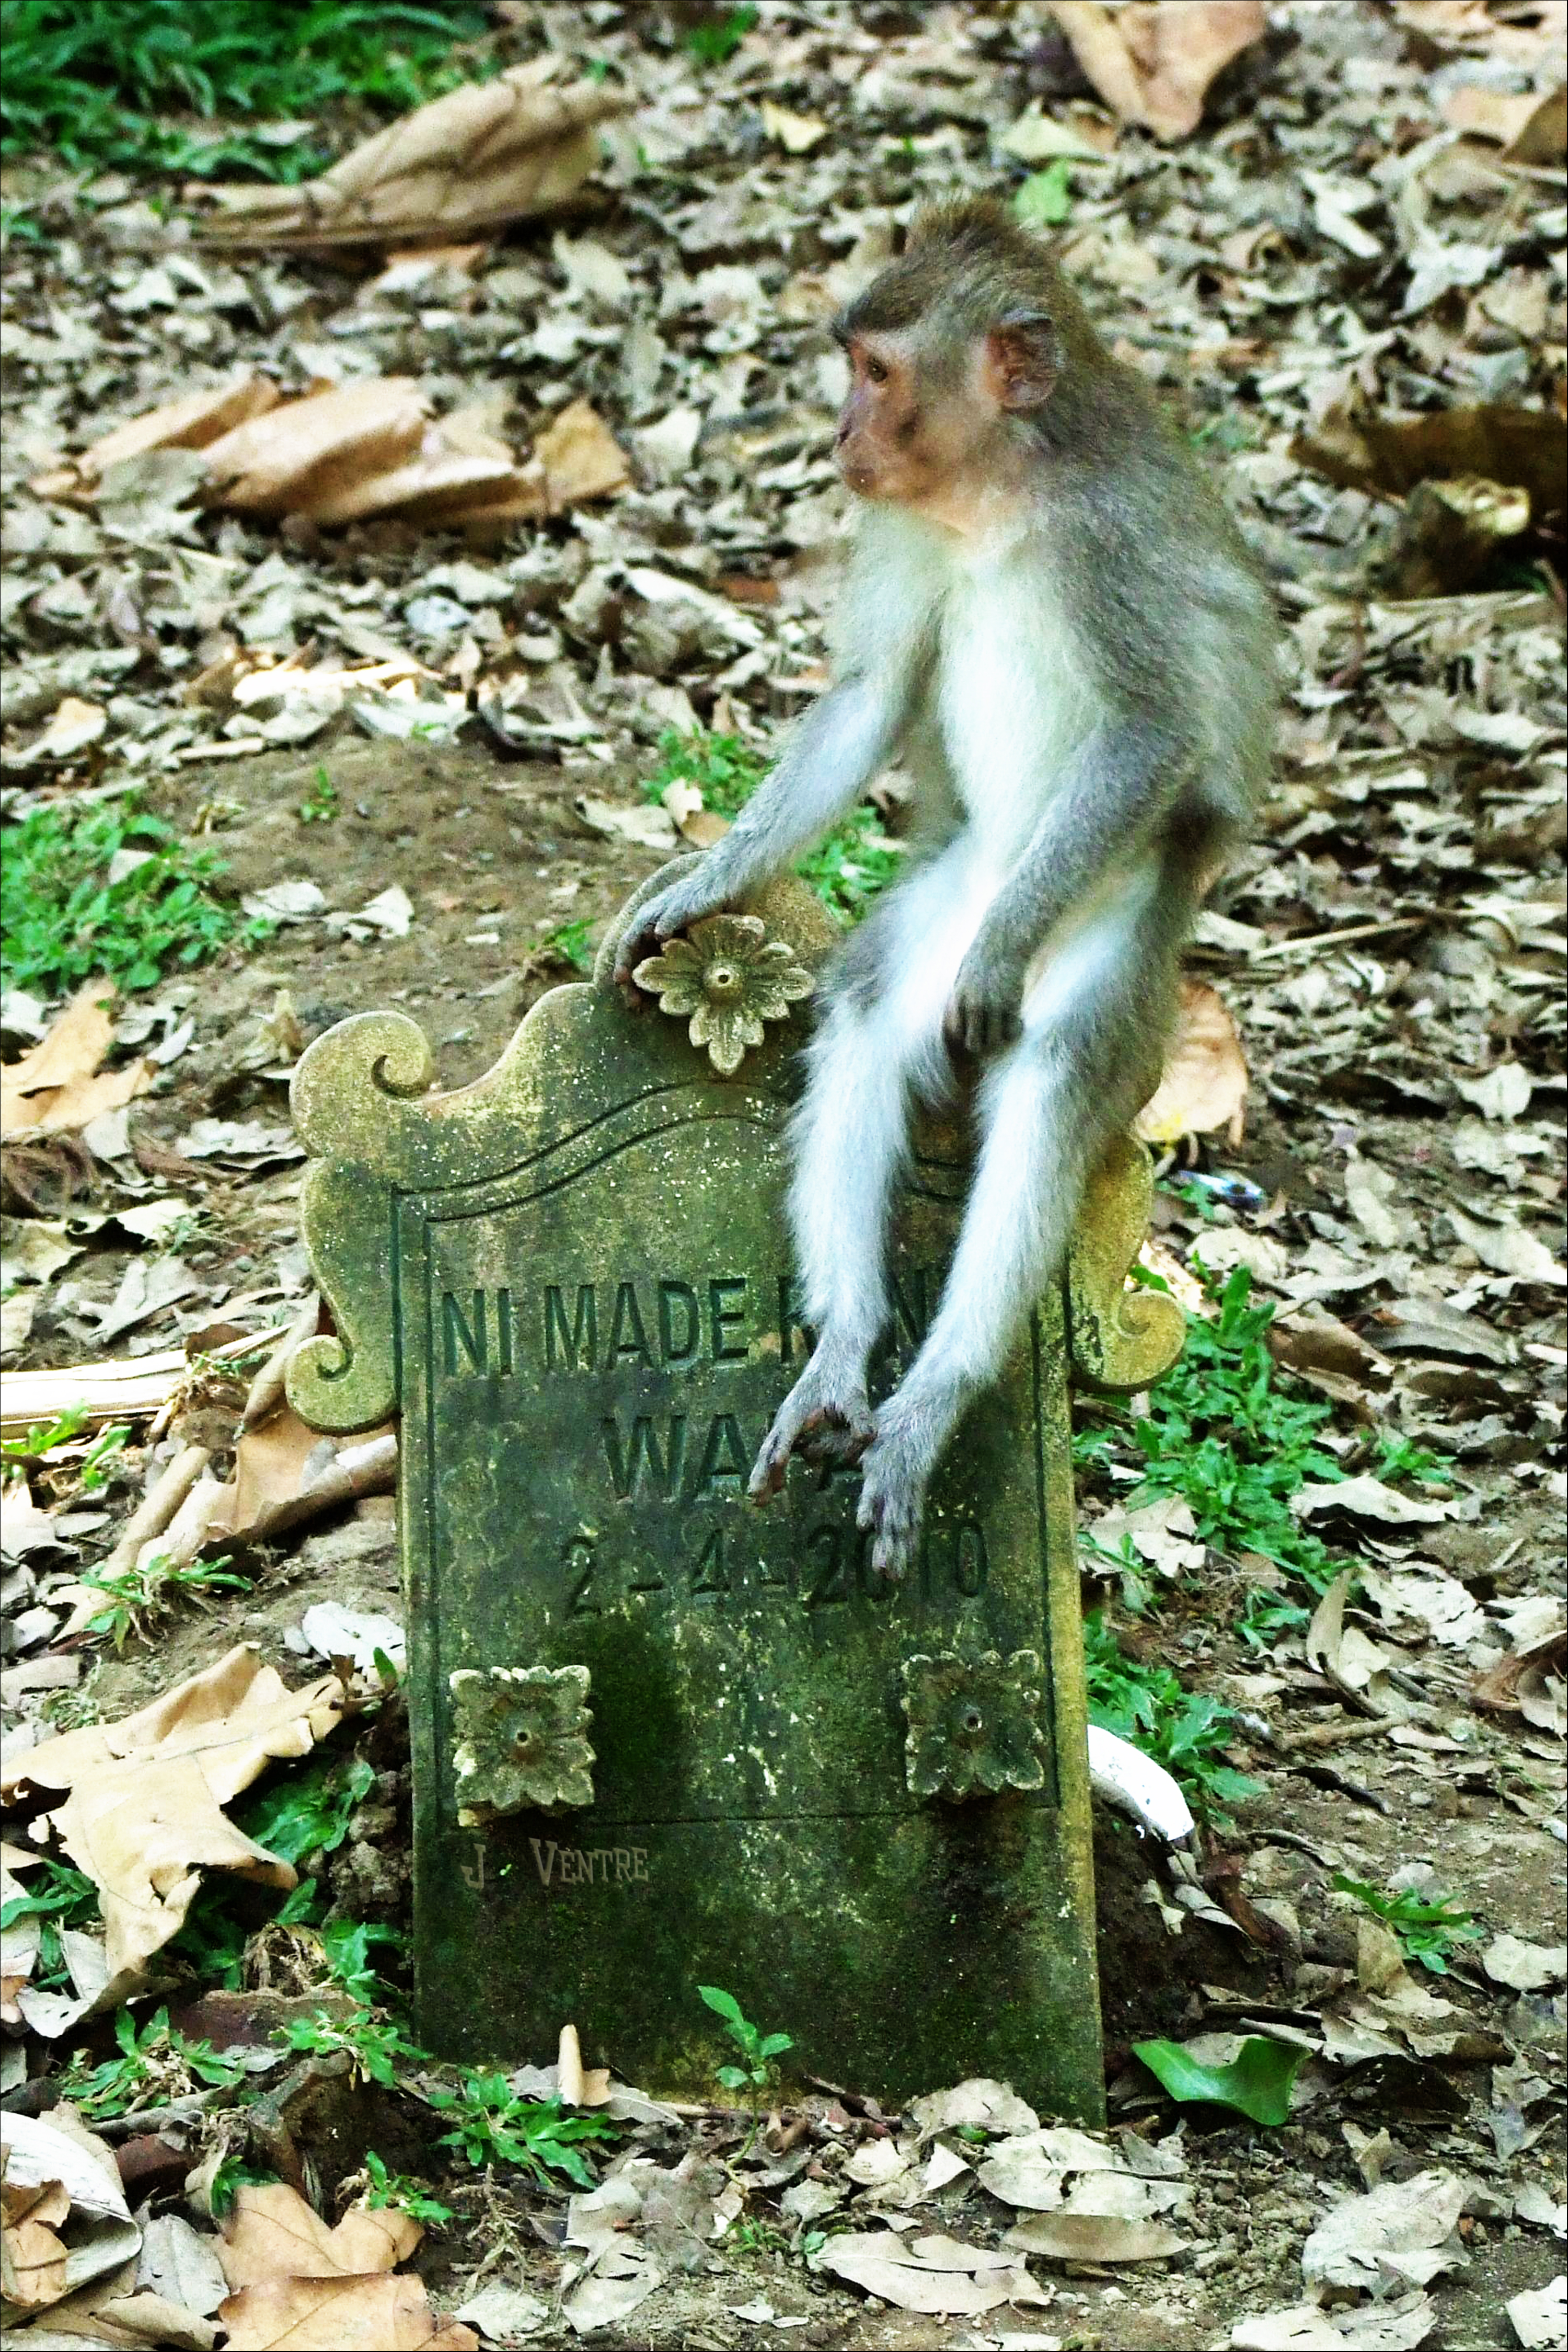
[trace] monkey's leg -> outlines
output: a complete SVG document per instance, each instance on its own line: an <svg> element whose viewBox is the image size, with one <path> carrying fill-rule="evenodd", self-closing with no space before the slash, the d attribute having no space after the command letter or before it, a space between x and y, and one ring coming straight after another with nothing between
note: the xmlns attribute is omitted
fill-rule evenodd
<svg viewBox="0 0 1568 2352"><path fill-rule="evenodd" d="M811 1075L795 1125L795 1164L789 1207L805 1297L805 1318L818 1336L812 1358L781 1406L759 1454L750 1483L752 1499L761 1502L781 1490L790 1456L797 1450L815 1460L856 1460L870 1441L872 1427L867 1384L867 1360L888 1317L884 1237L892 1182L906 1149L909 1102L906 1074L884 1034L887 1025L843 993L833 1005L811 1048Z"/></svg>
<svg viewBox="0 0 1568 2352"><path fill-rule="evenodd" d="M974 923L946 860L938 857L886 897L847 945L833 999L810 1047L810 1077L795 1125L790 1215L805 1294L805 1318L818 1335L814 1355L782 1405L758 1456L749 1491L759 1503L780 1490L793 1452L817 1461L857 1461L873 1434L868 1395L868 1360L888 1319L887 1233L893 1186L907 1153L911 1091L938 1093L952 1076L941 1041L941 1013Z"/></svg>
<svg viewBox="0 0 1568 2352"><path fill-rule="evenodd" d="M873 1566L900 1577L915 1554L929 1479L960 1414L974 1392L997 1374L1015 1335L1065 1253L1087 1176L1107 1143L1152 1091L1173 990L1175 956L1191 903L1176 883L1153 866L1047 967L1025 1001L1023 1035L987 1072L979 1097L983 1138L974 1179L942 1302L920 1351L897 1391L878 1409L874 1441L865 1455L859 1524L876 1530Z"/></svg>

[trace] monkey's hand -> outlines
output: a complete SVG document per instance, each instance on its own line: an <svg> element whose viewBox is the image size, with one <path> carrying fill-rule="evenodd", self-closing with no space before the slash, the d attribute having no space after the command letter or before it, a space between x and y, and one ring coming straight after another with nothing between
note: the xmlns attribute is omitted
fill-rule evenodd
<svg viewBox="0 0 1568 2352"><path fill-rule="evenodd" d="M977 1059L1001 1052L1021 1034L1024 972L1014 958L987 946L983 933L973 942L961 966L942 1019L943 1036L951 1054Z"/></svg>
<svg viewBox="0 0 1568 2352"><path fill-rule="evenodd" d="M632 975L640 961L658 953L666 942L693 923L727 906L732 894L726 889L720 868L710 853L637 909L616 950L613 979L629 1002L640 1006L648 1001L637 988Z"/></svg>

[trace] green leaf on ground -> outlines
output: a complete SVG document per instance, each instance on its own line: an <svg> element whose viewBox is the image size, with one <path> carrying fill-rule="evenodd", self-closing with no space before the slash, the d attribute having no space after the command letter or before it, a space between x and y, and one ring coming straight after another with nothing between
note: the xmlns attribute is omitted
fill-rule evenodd
<svg viewBox="0 0 1568 2352"><path fill-rule="evenodd" d="M1207 2103L1234 2109L1259 2124L1275 2128L1285 2122L1289 2112L1291 2087L1305 2054L1303 2049L1260 2036L1248 2036L1233 2061L1221 2064L1205 2063L1190 2056L1184 2046L1163 2038L1133 2043L1133 2052L1178 2104Z"/></svg>

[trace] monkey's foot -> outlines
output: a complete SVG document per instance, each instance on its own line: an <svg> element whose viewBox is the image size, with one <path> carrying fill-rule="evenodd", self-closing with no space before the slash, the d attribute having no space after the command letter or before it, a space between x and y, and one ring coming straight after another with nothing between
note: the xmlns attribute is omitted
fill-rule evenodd
<svg viewBox="0 0 1568 2352"><path fill-rule="evenodd" d="M876 1434L863 1462L863 1480L858 1515L859 1528L873 1530L872 1570L895 1581L901 1580L917 1556L928 1484L952 1420L933 1405L923 1405L893 1396L876 1415Z"/></svg>
<svg viewBox="0 0 1568 2352"><path fill-rule="evenodd" d="M864 1365L824 1363L820 1347L779 1409L756 1460L748 1488L751 1500L761 1505L782 1489L789 1460L795 1452L814 1463L848 1464L858 1461L873 1437L873 1423L867 1392Z"/></svg>

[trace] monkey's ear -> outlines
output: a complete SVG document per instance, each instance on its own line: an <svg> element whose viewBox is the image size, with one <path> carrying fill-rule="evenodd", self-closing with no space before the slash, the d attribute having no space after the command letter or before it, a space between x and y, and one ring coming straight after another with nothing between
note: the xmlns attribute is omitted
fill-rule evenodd
<svg viewBox="0 0 1568 2352"><path fill-rule="evenodd" d="M1001 409L1013 412L1027 411L1042 404L1049 395L1058 374L1056 334L1047 314L1036 311L1009 312L985 338L985 369L988 388Z"/></svg>

